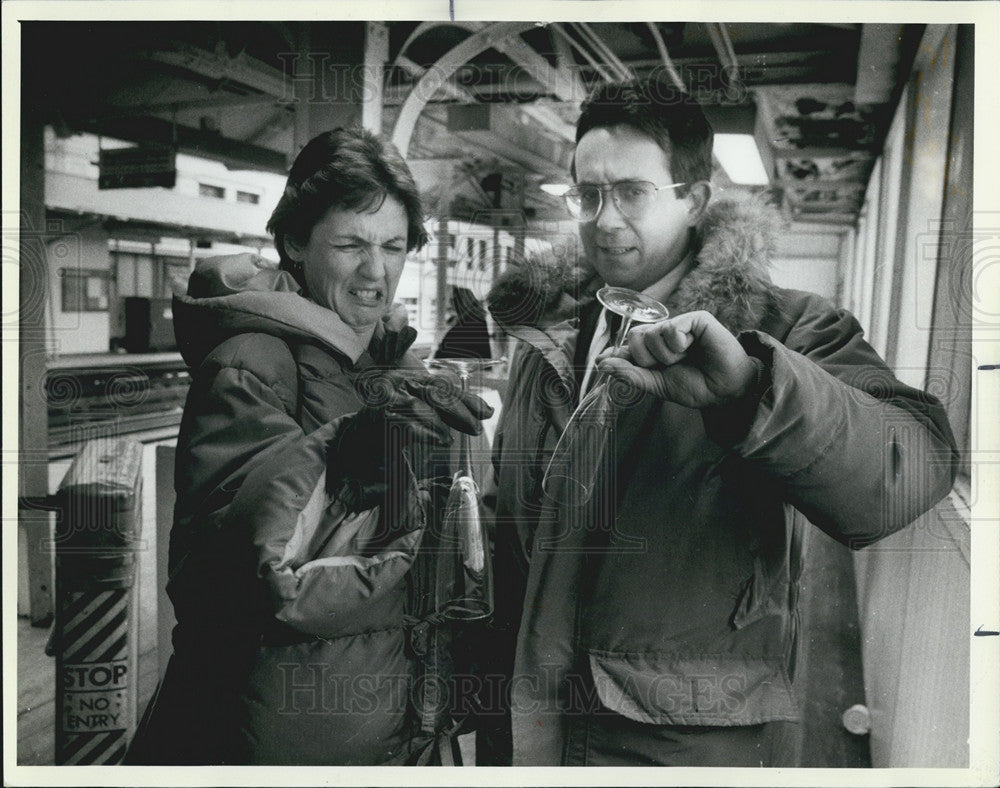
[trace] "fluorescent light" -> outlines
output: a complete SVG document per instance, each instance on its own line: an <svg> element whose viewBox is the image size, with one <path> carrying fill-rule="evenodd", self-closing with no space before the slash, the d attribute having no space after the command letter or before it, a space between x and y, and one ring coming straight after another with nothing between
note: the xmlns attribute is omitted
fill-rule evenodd
<svg viewBox="0 0 1000 788"><path fill-rule="evenodd" d="M714 134L714 154L730 179L734 184L753 185L768 185L769 179L754 137L750 134Z"/></svg>
<svg viewBox="0 0 1000 788"><path fill-rule="evenodd" d="M571 187L567 184L543 183L539 188L546 193L558 197L563 196Z"/></svg>

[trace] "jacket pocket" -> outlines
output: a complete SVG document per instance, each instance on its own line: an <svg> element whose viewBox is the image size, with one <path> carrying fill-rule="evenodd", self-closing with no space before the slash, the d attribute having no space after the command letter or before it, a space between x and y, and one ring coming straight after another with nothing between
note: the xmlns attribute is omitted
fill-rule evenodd
<svg viewBox="0 0 1000 788"><path fill-rule="evenodd" d="M799 714L787 673L780 658L767 658L736 655L678 655L654 653L612 653L591 651L589 660L598 699L607 708L635 721L654 724L723 726L748 725L777 720L797 720Z"/></svg>

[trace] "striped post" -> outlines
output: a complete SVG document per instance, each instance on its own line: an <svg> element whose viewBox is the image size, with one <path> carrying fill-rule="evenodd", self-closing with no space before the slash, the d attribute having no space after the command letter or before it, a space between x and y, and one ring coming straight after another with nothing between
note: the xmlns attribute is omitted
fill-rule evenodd
<svg viewBox="0 0 1000 788"><path fill-rule="evenodd" d="M136 631L137 595L133 593L141 491L141 444L125 439L97 439L86 444L76 456L57 493L62 516L56 531L56 713L55 764L113 764L121 761L136 722L137 642Z"/></svg>

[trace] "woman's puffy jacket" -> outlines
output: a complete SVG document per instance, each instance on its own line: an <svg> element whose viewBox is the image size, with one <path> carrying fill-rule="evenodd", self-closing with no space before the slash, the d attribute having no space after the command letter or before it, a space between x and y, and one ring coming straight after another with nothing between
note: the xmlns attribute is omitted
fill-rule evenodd
<svg viewBox="0 0 1000 788"><path fill-rule="evenodd" d="M169 592L177 617L171 662L128 758L135 763L202 763L381 764L407 762L422 742L414 702L421 663L408 649L409 622L424 600L413 565L424 534L424 499L413 478L394 480L408 489L393 504L351 514L326 491L327 447L339 426L362 406L353 384L358 374L375 366L420 366L392 331L380 326L368 348L332 313L299 296L291 277L250 254L202 261L191 278L187 294L174 300L175 331L193 379L178 438L175 481L177 498L171 538Z"/></svg>

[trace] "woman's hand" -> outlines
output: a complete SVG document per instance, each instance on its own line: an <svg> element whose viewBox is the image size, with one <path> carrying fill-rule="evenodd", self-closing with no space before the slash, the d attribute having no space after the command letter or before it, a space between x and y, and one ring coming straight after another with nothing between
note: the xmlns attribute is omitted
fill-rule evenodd
<svg viewBox="0 0 1000 788"><path fill-rule="evenodd" d="M710 312L696 311L661 321L632 328L628 335L627 348L599 357L598 369L659 397L692 408L703 408L725 404L740 398L748 391L757 374L757 366L734 336Z"/></svg>
<svg viewBox="0 0 1000 788"><path fill-rule="evenodd" d="M481 434L481 420L491 416L494 410L481 398L469 392L463 392L456 379L412 369L397 370L370 370L358 379L356 387L365 405L358 413L347 418L330 443L328 450L328 491L342 497L361 498L357 501L344 501L350 508L359 511L379 503L385 495L388 481L407 479L406 466L419 478L434 475L432 467L436 449L452 443L450 429L456 429L469 434Z"/></svg>
<svg viewBox="0 0 1000 788"><path fill-rule="evenodd" d="M419 369L395 369L391 370L369 370L357 378L355 386L365 406L382 413L387 420L398 424L416 439L436 439L440 442L450 443L449 427L474 435L482 433L481 420L491 417L493 409L477 395L462 391L460 383L454 376L425 372Z"/></svg>
<svg viewBox="0 0 1000 788"><path fill-rule="evenodd" d="M411 346L417 337L417 331L408 325L408 314L405 305L395 302L381 319L384 329L381 339L373 340L370 350L373 358L378 365L395 365Z"/></svg>

